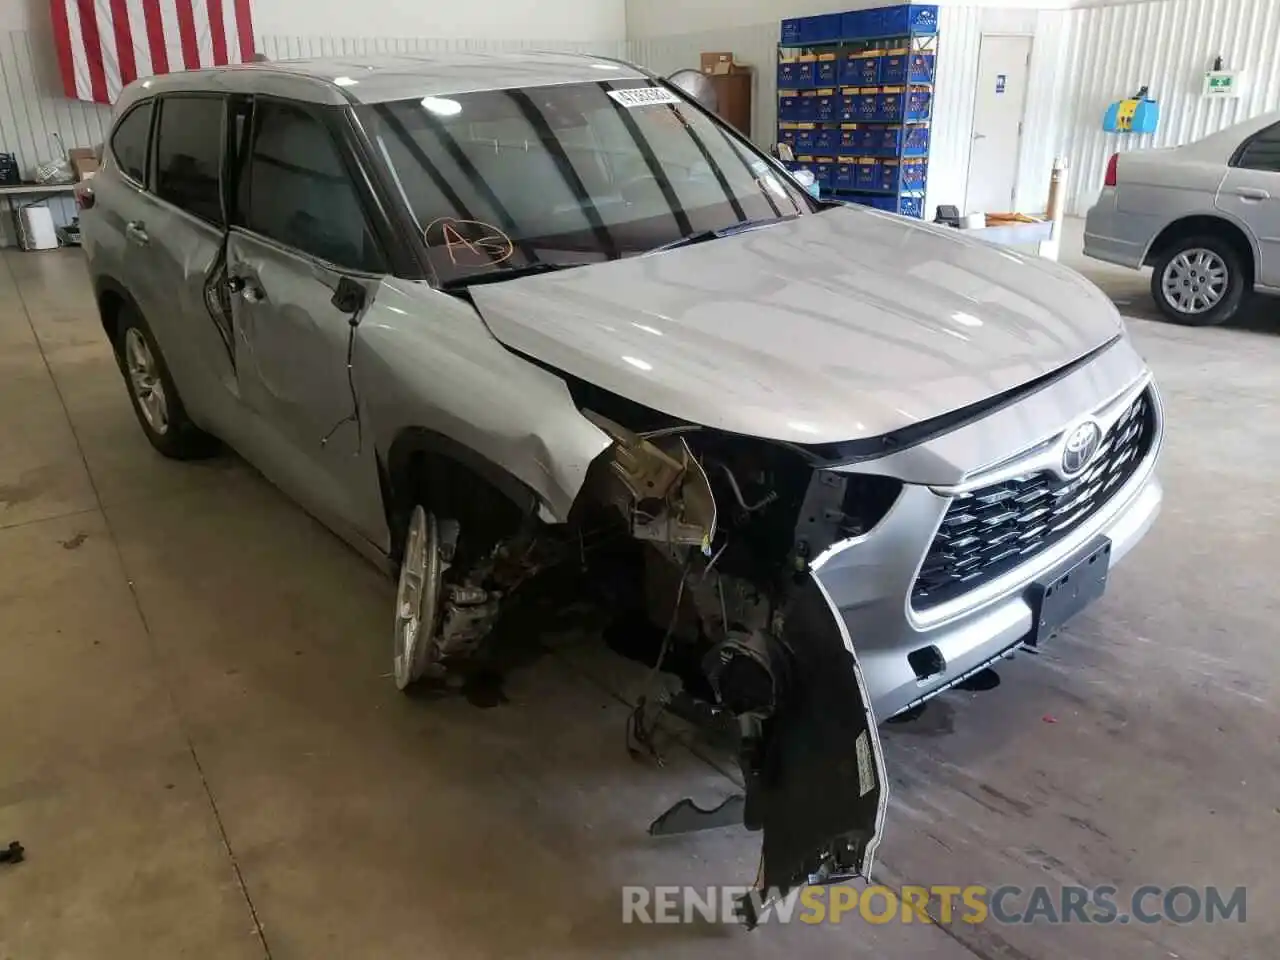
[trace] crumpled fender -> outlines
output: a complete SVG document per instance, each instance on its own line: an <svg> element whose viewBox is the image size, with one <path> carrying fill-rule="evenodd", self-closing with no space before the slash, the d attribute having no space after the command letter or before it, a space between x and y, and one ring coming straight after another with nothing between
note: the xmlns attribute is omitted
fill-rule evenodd
<svg viewBox="0 0 1280 960"><path fill-rule="evenodd" d="M467 302L419 282L387 277L379 283L360 321L352 362L360 402L379 451L385 456L396 436L404 429L417 428L445 436L510 474L538 496L544 521L564 522L594 459L612 443L609 437L580 414L563 380L507 350L492 336L476 311Z"/></svg>

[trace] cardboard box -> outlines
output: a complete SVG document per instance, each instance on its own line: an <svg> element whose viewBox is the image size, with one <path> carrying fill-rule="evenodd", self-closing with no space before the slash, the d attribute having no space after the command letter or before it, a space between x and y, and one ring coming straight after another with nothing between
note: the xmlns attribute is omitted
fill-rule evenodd
<svg viewBox="0 0 1280 960"><path fill-rule="evenodd" d="M701 57L701 71L705 74L721 74L730 72L733 62L733 52L702 52Z"/></svg>
<svg viewBox="0 0 1280 960"><path fill-rule="evenodd" d="M99 170L99 161L96 148L73 148L68 153L69 161L78 181L86 180Z"/></svg>

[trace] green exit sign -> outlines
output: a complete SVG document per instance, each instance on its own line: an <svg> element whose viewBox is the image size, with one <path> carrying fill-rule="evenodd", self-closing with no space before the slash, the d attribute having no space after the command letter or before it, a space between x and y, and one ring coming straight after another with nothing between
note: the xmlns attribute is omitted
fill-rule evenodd
<svg viewBox="0 0 1280 960"><path fill-rule="evenodd" d="M1209 97L1238 97L1239 77L1236 71L1209 71L1205 76L1203 95Z"/></svg>

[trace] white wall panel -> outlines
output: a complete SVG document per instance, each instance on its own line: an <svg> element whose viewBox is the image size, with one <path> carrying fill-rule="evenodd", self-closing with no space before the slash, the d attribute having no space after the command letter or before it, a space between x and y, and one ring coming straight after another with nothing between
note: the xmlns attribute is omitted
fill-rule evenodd
<svg viewBox="0 0 1280 960"><path fill-rule="evenodd" d="M939 11L939 34L936 76L932 114L930 152L925 210L927 219L931 219L937 206L943 204L963 205L968 170L983 10L975 6L945 7Z"/></svg>
<svg viewBox="0 0 1280 960"><path fill-rule="evenodd" d="M1172 146L1198 139L1225 126L1280 107L1280 4L1277 0L1163 0L1156 2L1070 11L1069 39L1056 69L1070 80L1051 102L1060 121L1055 146L1066 154L1072 170L1068 210L1082 215L1092 203L1100 189L1109 156L1115 152L1149 146ZM1100 126L1108 104L1130 95L1142 84L1150 84L1153 96L1161 102L1160 128L1154 135L1106 134ZM1244 72L1243 95L1237 100L1208 100L1200 95L1203 74L1220 54L1226 67Z"/></svg>

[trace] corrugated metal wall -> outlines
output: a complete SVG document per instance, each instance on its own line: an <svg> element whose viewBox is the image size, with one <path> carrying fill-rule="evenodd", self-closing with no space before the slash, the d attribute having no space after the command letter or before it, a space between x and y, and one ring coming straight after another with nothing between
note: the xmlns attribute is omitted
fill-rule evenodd
<svg viewBox="0 0 1280 960"><path fill-rule="evenodd" d="M1103 179L1107 159L1114 152L1148 146L1170 146L1185 143L1268 110L1280 109L1280 0L1163 0L1156 2L1071 11L1068 41L1051 69L1069 80L1051 101L1058 119L1053 144L1068 157L1071 170L1069 210L1082 215L1094 201ZM1162 118L1157 134L1147 136L1107 134L1101 130L1102 115L1109 104L1131 94L1147 83L1161 104ZM1226 67L1243 71L1243 96L1235 100L1208 100L1200 95L1204 73L1220 54Z"/></svg>

